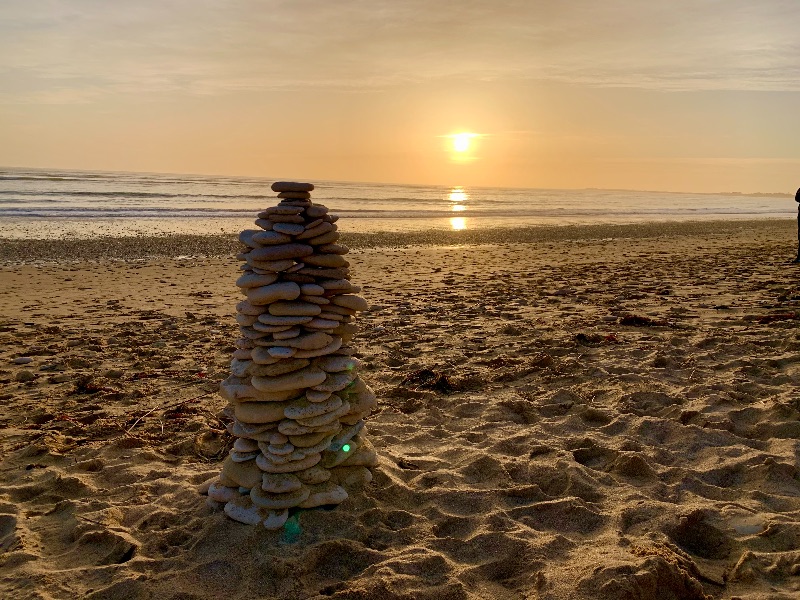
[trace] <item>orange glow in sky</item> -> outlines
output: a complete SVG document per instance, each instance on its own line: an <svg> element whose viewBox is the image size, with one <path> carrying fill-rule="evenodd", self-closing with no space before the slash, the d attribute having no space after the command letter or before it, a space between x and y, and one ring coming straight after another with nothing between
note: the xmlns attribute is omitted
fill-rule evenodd
<svg viewBox="0 0 800 600"><path fill-rule="evenodd" d="M800 185L800 80L796 76L800 4L795 0L680 1L680 9L640 0L564 3L477 1L466 10L454 0L414 4L385 0L350 5L346 11L325 0L298 3L172 2L83 2L52 0L45 11L29 0L3 0L0 13L0 166L245 175L280 179L293 178L498 187L609 188L711 192L743 191L792 192Z"/></svg>

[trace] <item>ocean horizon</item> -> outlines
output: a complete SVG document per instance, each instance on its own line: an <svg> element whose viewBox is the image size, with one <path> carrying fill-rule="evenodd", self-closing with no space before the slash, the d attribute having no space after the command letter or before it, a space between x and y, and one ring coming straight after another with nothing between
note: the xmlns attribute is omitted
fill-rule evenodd
<svg viewBox="0 0 800 600"><path fill-rule="evenodd" d="M691 221L794 218L797 209L792 194L727 192L697 193L588 188L580 189L506 188L420 185L316 180L312 198L340 216L343 230L356 232L454 230L565 225L622 224L656 221ZM0 238L95 237L105 235L164 235L172 233L232 233L251 226L256 213L275 203L275 195L269 187L275 178L0 167Z"/></svg>

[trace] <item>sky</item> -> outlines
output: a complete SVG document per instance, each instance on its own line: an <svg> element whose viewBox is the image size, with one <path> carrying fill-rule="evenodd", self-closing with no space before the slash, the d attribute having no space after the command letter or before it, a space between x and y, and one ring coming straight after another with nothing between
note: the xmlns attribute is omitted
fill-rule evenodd
<svg viewBox="0 0 800 600"><path fill-rule="evenodd" d="M1 0L0 5L0 166L264 176L273 178L541 188L610 188L707 192L793 192L800 182L800 0L779 0L351 0Z"/></svg>

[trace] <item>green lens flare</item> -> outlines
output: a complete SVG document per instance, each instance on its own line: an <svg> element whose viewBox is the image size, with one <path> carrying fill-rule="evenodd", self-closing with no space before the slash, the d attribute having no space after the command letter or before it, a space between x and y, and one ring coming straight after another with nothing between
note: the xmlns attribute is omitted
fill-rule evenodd
<svg viewBox="0 0 800 600"><path fill-rule="evenodd" d="M342 448L343 451L345 452L349 452L351 448L352 447L348 444L345 444Z"/></svg>

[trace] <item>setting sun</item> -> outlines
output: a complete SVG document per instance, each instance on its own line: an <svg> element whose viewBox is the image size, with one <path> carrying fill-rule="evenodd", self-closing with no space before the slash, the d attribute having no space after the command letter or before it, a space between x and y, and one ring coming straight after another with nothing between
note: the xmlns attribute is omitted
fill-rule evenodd
<svg viewBox="0 0 800 600"><path fill-rule="evenodd" d="M455 151L460 152L464 152L468 150L470 146L471 139L476 134L466 133L461 133L453 135L453 146Z"/></svg>

